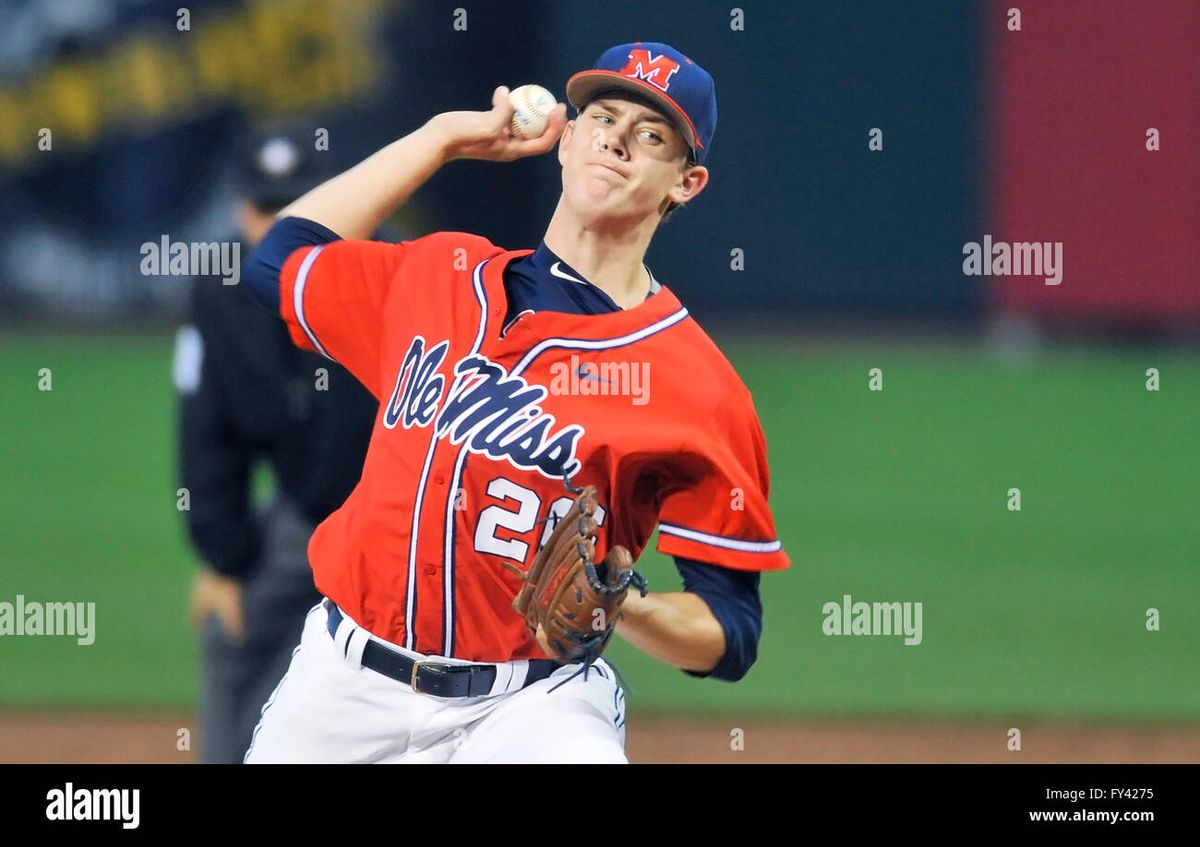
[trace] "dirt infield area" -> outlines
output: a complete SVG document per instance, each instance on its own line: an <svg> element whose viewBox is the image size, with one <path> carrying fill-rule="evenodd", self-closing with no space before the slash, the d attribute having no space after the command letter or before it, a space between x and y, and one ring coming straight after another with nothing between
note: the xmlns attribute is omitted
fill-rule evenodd
<svg viewBox="0 0 1200 847"><path fill-rule="evenodd" d="M1020 723L1021 751L1008 750L1008 726L1001 723L807 721L803 722L749 721L739 725L720 719L649 717L629 723L626 752L635 763L1200 763L1200 725L1150 725ZM192 763L194 756L190 749L192 718L186 714L42 714L0 712L0 763Z"/></svg>

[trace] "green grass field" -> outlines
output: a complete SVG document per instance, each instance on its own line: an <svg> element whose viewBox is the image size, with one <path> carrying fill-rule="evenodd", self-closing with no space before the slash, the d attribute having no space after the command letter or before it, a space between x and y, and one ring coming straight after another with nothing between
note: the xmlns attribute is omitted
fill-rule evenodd
<svg viewBox="0 0 1200 847"><path fill-rule="evenodd" d="M630 683L630 706L643 710L857 716L906 715L1200 718L1200 537L1196 532L1200 500L1200 361L1195 354L1076 348L1048 353L1021 367L1000 364L976 348L869 343L793 346L750 341L725 345L756 400L771 452L772 507L792 568L762 578L766 621L759 662L742 684L695 680L616 643L610 653ZM197 652L183 615L193 563L175 501L173 393L169 376L172 341L165 337L8 335L0 337L0 600L85 600L97 603L97 642L84 648L65 638L0 638L0 706L188 707L196 700ZM846 594L865 601L921 601L924 642L913 647L896 638L823 636L821 606ZM657 590L680 585L671 560L652 554L641 565ZM884 391L868 392L868 368L883 369ZM1147 367L1160 368L1162 390L1145 391ZM52 369L53 391L38 391L39 368ZM1146 610L1160 610L1161 631L1146 631ZM1022 511L1007 510L1007 491L1021 489Z"/></svg>

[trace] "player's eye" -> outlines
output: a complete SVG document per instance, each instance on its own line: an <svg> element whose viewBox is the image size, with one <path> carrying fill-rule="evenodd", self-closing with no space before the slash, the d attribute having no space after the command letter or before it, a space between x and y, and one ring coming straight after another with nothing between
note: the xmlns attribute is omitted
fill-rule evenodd
<svg viewBox="0 0 1200 847"><path fill-rule="evenodd" d="M654 132L649 130L645 130L646 134L651 138L657 142L662 143L662 138L658 134Z"/></svg>

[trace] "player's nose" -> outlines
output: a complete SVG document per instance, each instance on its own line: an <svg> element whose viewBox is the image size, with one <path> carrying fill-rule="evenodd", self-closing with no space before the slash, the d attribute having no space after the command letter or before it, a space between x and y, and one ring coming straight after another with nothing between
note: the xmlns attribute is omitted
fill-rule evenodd
<svg viewBox="0 0 1200 847"><path fill-rule="evenodd" d="M626 129L619 125L612 125L602 130L600 150L611 151L623 160L628 157L628 143L626 139Z"/></svg>

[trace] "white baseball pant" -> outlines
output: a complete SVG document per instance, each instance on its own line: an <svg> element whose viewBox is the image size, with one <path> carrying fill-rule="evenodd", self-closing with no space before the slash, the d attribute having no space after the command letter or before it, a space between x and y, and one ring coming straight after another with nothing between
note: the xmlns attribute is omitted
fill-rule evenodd
<svg viewBox="0 0 1200 847"><path fill-rule="evenodd" d="M362 651L368 637L412 658L425 658L374 636L345 616L335 638L327 631L327 608L320 603L310 611L287 672L266 703L244 759L247 764L270 763L625 763L625 698L612 666L601 657L586 673L564 682L579 670L577 665L567 665L525 688L519 688L527 664L521 660L500 664L492 693L479 697L445 698L414 692L410 686L361 666ZM450 664L468 664L457 660L429 657Z"/></svg>

